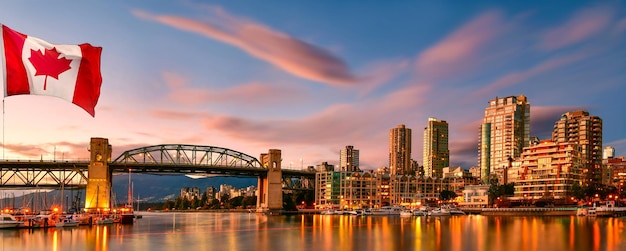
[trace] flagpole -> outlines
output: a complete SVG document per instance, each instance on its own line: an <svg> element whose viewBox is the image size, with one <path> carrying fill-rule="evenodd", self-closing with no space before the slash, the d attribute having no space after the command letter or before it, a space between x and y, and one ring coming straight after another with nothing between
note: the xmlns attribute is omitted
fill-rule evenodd
<svg viewBox="0 0 626 251"><path fill-rule="evenodd" d="M2 118L3 116L2 121L2 155L3 161L5 158L5 99L3 96L2 105Z"/></svg>

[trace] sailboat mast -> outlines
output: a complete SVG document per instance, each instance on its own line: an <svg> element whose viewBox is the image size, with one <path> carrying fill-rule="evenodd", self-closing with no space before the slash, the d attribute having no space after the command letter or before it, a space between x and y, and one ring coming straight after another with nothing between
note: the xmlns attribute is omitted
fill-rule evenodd
<svg viewBox="0 0 626 251"><path fill-rule="evenodd" d="M132 209L132 200L131 183L131 170L129 167L128 184L128 200L127 205L131 207Z"/></svg>

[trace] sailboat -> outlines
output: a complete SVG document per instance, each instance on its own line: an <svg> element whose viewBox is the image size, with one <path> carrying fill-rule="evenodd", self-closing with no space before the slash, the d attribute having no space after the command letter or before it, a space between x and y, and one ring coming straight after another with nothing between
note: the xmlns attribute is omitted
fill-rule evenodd
<svg viewBox="0 0 626 251"><path fill-rule="evenodd" d="M121 209L121 218L120 223L123 224L132 224L134 220L135 217L133 208L132 203L132 199L131 178L131 169L129 169L128 178L128 201L126 205L122 208Z"/></svg>

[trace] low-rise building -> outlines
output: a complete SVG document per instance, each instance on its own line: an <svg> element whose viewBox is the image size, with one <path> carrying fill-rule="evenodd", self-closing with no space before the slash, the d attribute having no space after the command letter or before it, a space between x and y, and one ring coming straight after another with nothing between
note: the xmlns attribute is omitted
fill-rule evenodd
<svg viewBox="0 0 626 251"><path fill-rule="evenodd" d="M556 199L564 199L569 197L569 191L572 185L576 183L580 185L583 181L583 168L580 147L576 142L555 142L551 140L542 140L537 144L524 148L522 155L522 168L519 179L515 183L514 200L525 200L529 199L534 200L544 197L550 197Z"/></svg>
<svg viewBox="0 0 626 251"><path fill-rule="evenodd" d="M466 207L471 207L480 208L488 206L488 199L489 193L488 193L490 185L467 185L463 191L463 202L459 203L459 206Z"/></svg>

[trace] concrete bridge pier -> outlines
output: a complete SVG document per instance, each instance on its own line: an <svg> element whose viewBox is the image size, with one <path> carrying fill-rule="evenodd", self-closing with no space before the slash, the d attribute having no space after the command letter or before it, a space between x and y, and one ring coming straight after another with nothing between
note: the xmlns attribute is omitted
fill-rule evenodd
<svg viewBox="0 0 626 251"><path fill-rule="evenodd" d="M257 211L262 212L266 212L279 211L283 209L282 190L281 150L277 149L270 149L268 153L261 154L260 159L261 164L268 169L267 175L258 177Z"/></svg>
<svg viewBox="0 0 626 251"><path fill-rule="evenodd" d="M88 167L88 178L85 201L85 211L90 212L104 212L111 209L111 197L110 197L112 186L112 172L109 166L111 159L112 148L107 139L105 138L91 138L89 152L90 150L90 163Z"/></svg>

